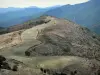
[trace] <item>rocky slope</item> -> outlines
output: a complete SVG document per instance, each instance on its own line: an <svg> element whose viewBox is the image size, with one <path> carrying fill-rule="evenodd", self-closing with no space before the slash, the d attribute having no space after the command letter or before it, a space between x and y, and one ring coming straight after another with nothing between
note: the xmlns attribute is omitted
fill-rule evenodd
<svg viewBox="0 0 100 75"><path fill-rule="evenodd" d="M18 31L19 30L32 28L34 26L38 25L49 22L49 20L45 20L42 16L41 18L34 19L26 22L22 24L16 25L15 25L8 27L7 31L8 29L8 32Z"/></svg>
<svg viewBox="0 0 100 75"><path fill-rule="evenodd" d="M100 69L100 37L88 29L68 20L57 18L50 16L43 16L41 17L35 21L27 22L24 24L28 24L28 25L33 22L40 22L42 19L42 23L37 24L37 25L32 27L28 29L24 29L17 31L12 32L7 34L1 35L0 34L0 38L3 40L0 40L0 55L2 55L9 59L9 62L15 61L17 61L19 64L18 70L15 72L11 70L6 70L2 71L1 69L0 73L3 75L44 75L44 74L51 75L99 75Z"/></svg>
<svg viewBox="0 0 100 75"><path fill-rule="evenodd" d="M46 16L46 19L50 19L51 21L45 24L40 25L32 28L22 33L23 39L28 39L29 37L29 39L33 38L38 40L42 43L38 45L36 45L30 48L25 52L27 56L27 54L28 52L30 56L31 55L35 56L34 53L38 55L47 55L45 56L52 55L72 55L88 57L93 58L91 57L99 58L100 44L100 37L98 36L94 33L89 30L89 29L82 27L81 26L74 23L70 21L62 19L60 19L48 16L47 18ZM28 37L26 36L27 34L28 36Z"/></svg>
<svg viewBox="0 0 100 75"><path fill-rule="evenodd" d="M21 43L22 41L21 36L21 32L22 34L23 30L19 30L21 31L18 31L6 34L0 36L0 40L1 38L0 43L0 49L7 47L10 47Z"/></svg>

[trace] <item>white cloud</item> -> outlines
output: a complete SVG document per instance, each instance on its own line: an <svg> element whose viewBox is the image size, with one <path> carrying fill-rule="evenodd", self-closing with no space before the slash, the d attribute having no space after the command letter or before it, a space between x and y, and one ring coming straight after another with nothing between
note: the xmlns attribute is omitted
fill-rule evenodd
<svg viewBox="0 0 100 75"><path fill-rule="evenodd" d="M57 5L62 5L69 4L73 4L82 3L87 1L89 0L0 0L0 7L25 7L34 6L43 7L47 7Z"/></svg>

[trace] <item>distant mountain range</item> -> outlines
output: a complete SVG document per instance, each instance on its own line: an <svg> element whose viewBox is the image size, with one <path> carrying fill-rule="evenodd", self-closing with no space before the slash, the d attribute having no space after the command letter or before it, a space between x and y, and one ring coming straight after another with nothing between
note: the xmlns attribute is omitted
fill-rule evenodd
<svg viewBox="0 0 100 75"><path fill-rule="evenodd" d="M28 20L36 18L40 16L41 14L42 16L42 12L43 14L46 10L47 12L47 9L43 9L34 7L29 7L31 8L24 8L20 10L7 12L5 13L0 14L0 26L6 27L18 24L20 24ZM9 9L9 8L8 7L8 9ZM15 9L16 9L16 8L15 7Z"/></svg>
<svg viewBox="0 0 100 75"><path fill-rule="evenodd" d="M71 20L79 24L87 27L91 29L91 25L92 26L97 24L98 25L97 23L100 22L100 17L99 16L100 10L100 6L99 2L100 4L100 0L91 0L85 3L78 4L74 5L64 5L66 6L59 7L55 9L50 10L47 12L45 14L58 17L61 18L63 18ZM100 28L99 30L100 26L99 28L94 28L96 29L92 28L94 31L95 29L97 33L99 31L100 33Z"/></svg>
<svg viewBox="0 0 100 75"><path fill-rule="evenodd" d="M23 24L25 22L29 20L35 19L41 16L42 15L46 15L55 16L55 17L68 19L74 22L87 27L92 30L96 32L96 33L100 33L100 24L98 24L100 21L99 12L100 14L100 0L91 0L89 1L84 3L72 5L57 6L45 8L32 7L24 8L10 8L2 9L3 10L2 12L6 12L5 13L1 13L1 12L1 10L0 11L0 26L6 27L19 24Z"/></svg>
<svg viewBox="0 0 100 75"><path fill-rule="evenodd" d="M6 8L0 8L0 14L3 13L11 12L21 10L23 8L19 8L10 7Z"/></svg>
<svg viewBox="0 0 100 75"><path fill-rule="evenodd" d="M51 9L53 9L58 7L60 6L53 6L55 7L41 8L35 7L21 8L0 8L0 26L6 27L19 24L23 23L29 20L34 19L41 16L42 14L43 16L43 13Z"/></svg>
<svg viewBox="0 0 100 75"><path fill-rule="evenodd" d="M11 8L13 7L7 8L0 8L0 26L6 27L14 25L21 24L29 20L34 19L41 16L42 14L43 16L43 13L49 10L54 9L60 6L49 7L47 8L40 8L33 6L32 7L24 8Z"/></svg>
<svg viewBox="0 0 100 75"><path fill-rule="evenodd" d="M96 23L98 24L92 25L93 26L89 29L91 29L97 33L100 34L100 22Z"/></svg>

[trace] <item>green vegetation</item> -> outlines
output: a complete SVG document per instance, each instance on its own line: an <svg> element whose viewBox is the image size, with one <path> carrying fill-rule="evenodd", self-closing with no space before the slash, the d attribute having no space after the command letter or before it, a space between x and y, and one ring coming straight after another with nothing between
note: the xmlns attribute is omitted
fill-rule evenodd
<svg viewBox="0 0 100 75"><path fill-rule="evenodd" d="M4 34L7 33L7 29L6 28L0 27L0 34Z"/></svg>

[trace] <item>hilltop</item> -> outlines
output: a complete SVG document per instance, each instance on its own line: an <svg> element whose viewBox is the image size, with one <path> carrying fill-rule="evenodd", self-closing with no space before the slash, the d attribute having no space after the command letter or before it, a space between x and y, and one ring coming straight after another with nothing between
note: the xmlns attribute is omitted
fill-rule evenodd
<svg viewBox="0 0 100 75"><path fill-rule="evenodd" d="M72 5L66 5L50 10L49 10L46 12L44 14L53 16L61 18L70 19L70 20L75 22L76 23L89 28L89 29L94 31L99 34L100 32L100 28L95 28L97 27L91 28L92 26L98 24L96 23L100 22L100 17L98 16L100 12L100 3L99 5L100 1L100 0L90 0L88 2Z"/></svg>
<svg viewBox="0 0 100 75"><path fill-rule="evenodd" d="M59 75L60 71L62 73L64 73L64 75L68 75L66 74L72 75L73 72L74 74L75 75L93 75L96 73L99 75L100 57L100 37L96 34L93 32L92 32L87 28L81 26L73 22L72 21L54 17L52 16L41 16L40 18L26 22L21 26L24 27L23 25L27 26L29 27L24 28L20 29L20 28L15 31L11 31L13 32L1 35L0 34L0 38L2 38L2 40L0 40L0 54L4 56L8 59L10 59L10 61L8 62L11 62L11 58L13 62L16 60L20 66L18 66L18 72L17 70L15 74L13 71L7 71L9 75L28 75L29 72L30 74L31 75L42 75L45 73L41 72L41 68L46 69L47 73L47 75ZM2 70L0 73L3 75L7 75L6 70L2 73ZM31 26L30 28L29 26L30 24Z"/></svg>

